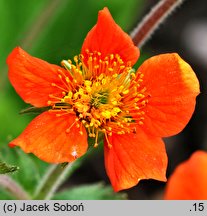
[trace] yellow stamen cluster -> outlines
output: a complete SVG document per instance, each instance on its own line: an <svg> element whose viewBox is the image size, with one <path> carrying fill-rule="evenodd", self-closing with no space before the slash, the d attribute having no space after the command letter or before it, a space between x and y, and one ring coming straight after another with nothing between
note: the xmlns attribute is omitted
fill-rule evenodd
<svg viewBox="0 0 207 216"><path fill-rule="evenodd" d="M65 67L66 71L58 69L57 74L61 82L61 86L52 82L52 86L61 89L63 95L49 95L51 100L48 101L48 105L52 106L52 111L58 112L56 116L64 115L70 113L75 113L77 117L75 123L66 131L69 132L71 127L75 125L80 129L80 134L83 134L82 127L83 126L88 129L89 136L95 138L95 148L98 144L99 131L105 134L107 140L112 133L123 134L136 132L136 125L143 125L144 113L143 108L148 102L149 95L146 95L146 89L141 86L143 76L144 75L138 72L135 74L129 63L125 64L118 54L112 54L103 58L102 57L100 52L96 52L90 53L88 50L86 56L80 55L74 57L75 65L69 60L67 61L62 61L62 65ZM111 146L111 145L108 141L108 145Z"/></svg>

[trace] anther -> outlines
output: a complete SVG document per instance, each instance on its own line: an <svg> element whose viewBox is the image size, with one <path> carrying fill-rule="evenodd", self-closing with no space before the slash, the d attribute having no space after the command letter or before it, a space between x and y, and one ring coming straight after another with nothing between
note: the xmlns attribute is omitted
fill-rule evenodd
<svg viewBox="0 0 207 216"><path fill-rule="evenodd" d="M141 121L138 122L139 125L143 125L144 123Z"/></svg>
<svg viewBox="0 0 207 216"><path fill-rule="evenodd" d="M83 135L83 131L79 131L80 135Z"/></svg>
<svg viewBox="0 0 207 216"><path fill-rule="evenodd" d="M91 133L89 133L89 137L93 137L93 134Z"/></svg>
<svg viewBox="0 0 207 216"><path fill-rule="evenodd" d="M108 138L107 132L106 134L105 132L105 137L109 148L112 148L112 146L109 141Z"/></svg>
<svg viewBox="0 0 207 216"><path fill-rule="evenodd" d="M65 77L66 82L69 83L70 81L68 77Z"/></svg>
<svg viewBox="0 0 207 216"><path fill-rule="evenodd" d="M64 60L62 60L61 63L61 65L65 67L66 69L71 70L71 68L72 68L70 63L68 61Z"/></svg>
<svg viewBox="0 0 207 216"><path fill-rule="evenodd" d="M121 93L125 94L128 94L129 93L129 89L125 90Z"/></svg>
<svg viewBox="0 0 207 216"><path fill-rule="evenodd" d="M119 75L116 73L111 76L114 78L115 78Z"/></svg>

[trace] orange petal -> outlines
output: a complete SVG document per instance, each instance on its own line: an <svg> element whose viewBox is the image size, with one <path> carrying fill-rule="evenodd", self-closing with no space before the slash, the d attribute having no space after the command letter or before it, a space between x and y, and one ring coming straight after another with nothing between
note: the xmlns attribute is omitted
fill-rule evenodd
<svg viewBox="0 0 207 216"><path fill-rule="evenodd" d="M182 163L176 168L174 172L168 180L165 195L165 199L176 200L206 200L207 198L207 153L203 151L197 151L186 161Z"/></svg>
<svg viewBox="0 0 207 216"><path fill-rule="evenodd" d="M87 135L86 131L84 127L82 129L83 135L79 135L80 128L77 128L75 124L72 127L70 126L76 121L76 116L71 114L67 114L56 118L56 114L52 112L45 112L35 118L27 127L20 136L13 140L10 144L12 146L19 146L27 153L33 153L42 160L51 163L57 163L70 162L83 155L87 150ZM71 127L69 131L65 131Z"/></svg>
<svg viewBox="0 0 207 216"><path fill-rule="evenodd" d="M16 91L22 98L26 102L38 107L48 106L47 102L52 98L49 98L49 94L52 94L56 96L60 96L63 90L59 88L52 86L52 83L55 83L61 87L65 88L64 87L60 80L58 76L58 70L64 71L64 69L58 66L49 63L40 59L31 56L19 47L16 47L8 57L7 62L9 69L9 79Z"/></svg>
<svg viewBox="0 0 207 216"><path fill-rule="evenodd" d="M142 64L138 70L144 74L143 83L143 87L146 87L147 91L150 95L149 102L143 111L146 113L144 121L144 128L148 133L152 133L153 135L162 137L176 134L182 130L186 125L189 121L195 109L196 97L199 93L199 83L195 74L190 66L177 54L173 53L174 54L166 54L155 56L147 60Z"/></svg>
<svg viewBox="0 0 207 216"><path fill-rule="evenodd" d="M165 147L163 141L159 138L148 136L142 131L137 131L137 134L130 134L120 135L114 134L110 137L109 135L109 141L112 146L110 149L106 141L104 146L105 154L105 163L106 171L110 179L112 185L115 191L126 189L134 186L142 179L154 179L162 181L166 181L165 175L167 164L167 157Z"/></svg>
<svg viewBox="0 0 207 216"><path fill-rule="evenodd" d="M108 55L109 54L118 54L121 56L122 60L126 62L131 61L132 65L135 64L139 56L139 52L138 48L134 45L130 37L116 24L111 15L108 9L105 7L103 10L99 11L97 24L90 30L85 39L82 48L82 54L86 55L85 53L86 49L93 52L93 51L97 51L101 52L102 56L104 57Z"/></svg>

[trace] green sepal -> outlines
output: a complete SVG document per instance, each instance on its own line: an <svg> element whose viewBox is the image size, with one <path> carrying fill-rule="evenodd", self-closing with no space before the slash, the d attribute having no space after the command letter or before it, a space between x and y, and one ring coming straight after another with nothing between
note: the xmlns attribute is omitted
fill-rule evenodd
<svg viewBox="0 0 207 216"><path fill-rule="evenodd" d="M24 109L19 112L21 114L40 114L45 111L47 111L53 107L49 106L46 106L48 107L40 107L42 108L35 107L31 107Z"/></svg>
<svg viewBox="0 0 207 216"><path fill-rule="evenodd" d="M61 164L61 167L64 168L70 163L67 162L65 162Z"/></svg>

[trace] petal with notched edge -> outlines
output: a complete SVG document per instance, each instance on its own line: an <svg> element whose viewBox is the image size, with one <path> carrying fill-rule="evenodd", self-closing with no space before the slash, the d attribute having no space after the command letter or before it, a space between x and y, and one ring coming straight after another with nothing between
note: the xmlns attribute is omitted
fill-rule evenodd
<svg viewBox="0 0 207 216"><path fill-rule="evenodd" d="M76 120L76 116L72 114L68 114L61 116L57 117L55 113L47 111L41 114L34 119L27 127L20 136L15 139L11 141L10 146L17 146L21 147L24 152L28 153L32 153L42 160L51 163L57 163L70 162L82 156L87 150L88 145L87 142L87 135L86 131L84 127L82 129L83 135L80 135L80 128L76 128L76 124L72 125ZM70 131L66 130L71 127Z"/></svg>
<svg viewBox="0 0 207 216"><path fill-rule="evenodd" d="M136 62L139 56L139 50L133 43L130 37L116 24L107 8L102 9L104 10L99 11L98 20L96 25L90 30L85 39L82 48L82 53L85 57L86 56L85 52L87 49L91 52L95 51L99 51L102 55L103 58L109 54L119 54L123 61L126 62L131 61L131 62L133 66Z"/></svg>
<svg viewBox="0 0 207 216"><path fill-rule="evenodd" d="M159 138L146 135L143 131L139 131L138 129L137 134L130 134L120 135L114 134L108 137L109 141L112 146L113 147L109 148L106 140L104 144L105 162L106 171L108 175L112 185L115 191L126 189L134 186L142 179L154 179L162 181L166 181L165 173L167 166L167 159L165 147L163 141Z"/></svg>

